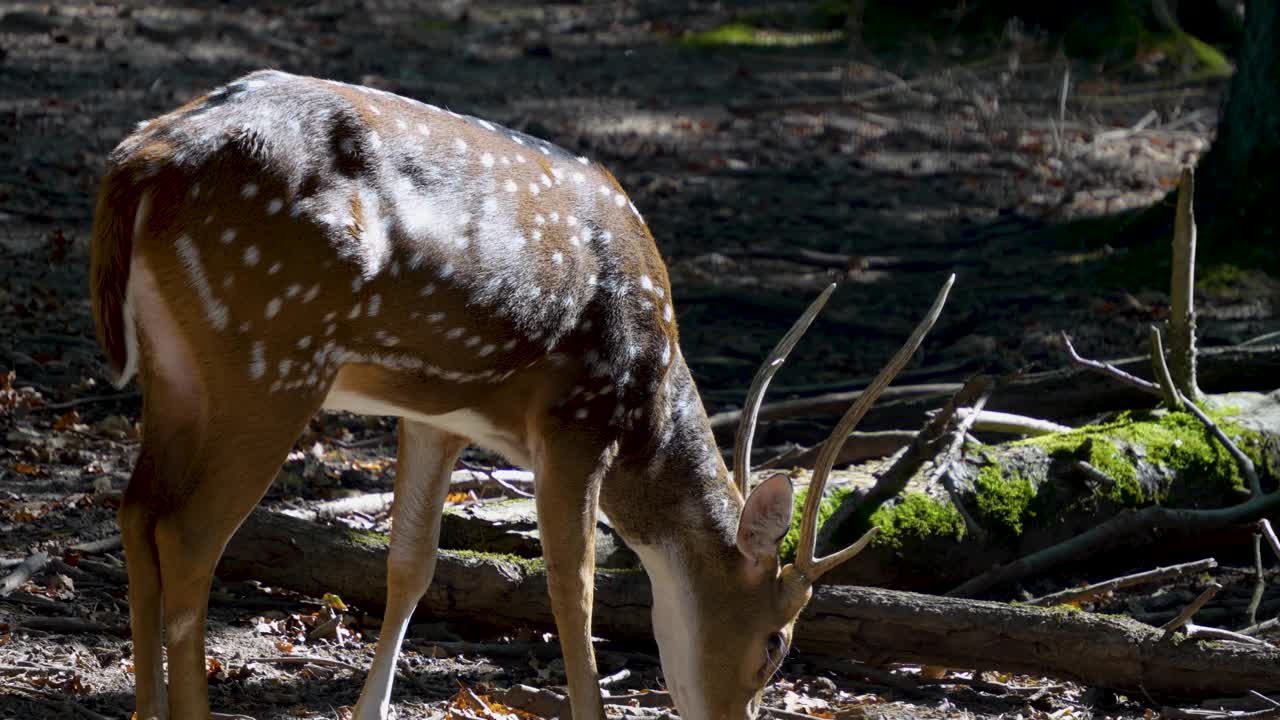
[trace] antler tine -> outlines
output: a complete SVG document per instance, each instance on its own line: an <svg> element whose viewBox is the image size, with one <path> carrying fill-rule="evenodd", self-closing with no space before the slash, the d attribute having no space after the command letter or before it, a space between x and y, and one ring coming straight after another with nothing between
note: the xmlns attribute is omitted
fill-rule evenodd
<svg viewBox="0 0 1280 720"><path fill-rule="evenodd" d="M826 572L857 554L874 538L878 528L873 527L852 545L823 558L815 558L818 513L827 479L840 450L849 434L884 390L903 368L939 317L955 278L953 273L943 285L926 317L922 320L905 343L843 416L820 450L808 490L801 523L801 534L794 565L811 583Z"/></svg>
<svg viewBox="0 0 1280 720"><path fill-rule="evenodd" d="M751 448L758 412L769 383L786 358L827 302L836 288L836 284L832 283L818 296L779 341L757 371L750 387L740 415L740 423L735 437L733 465L734 480L745 498L749 489L749 472Z"/></svg>

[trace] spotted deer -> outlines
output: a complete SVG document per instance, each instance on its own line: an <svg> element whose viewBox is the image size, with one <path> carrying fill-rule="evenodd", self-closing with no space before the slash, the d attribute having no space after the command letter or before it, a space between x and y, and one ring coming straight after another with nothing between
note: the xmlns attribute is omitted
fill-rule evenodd
<svg viewBox="0 0 1280 720"><path fill-rule="evenodd" d="M411 614L430 583L451 469L464 446L478 443L536 471L536 501L551 602L561 641L574 718L587 720L604 716L590 636L594 564L592 535L598 506L639 556L653 584L655 633L667 684L683 717L698 720L750 718L789 647L792 627L819 576L863 547L871 535L827 558L813 557L817 504L836 449L879 390L868 391L837 428L810 486L798 559L783 567L778 550L793 512L792 486L784 475L774 475L746 494L751 430L767 381L830 294L825 292L763 365L746 404L732 481L680 350L667 271L641 215L607 170L539 139L469 116L367 87L266 71L253 73L140 126L113 151L99 196L92 242L92 298L99 339L120 386L136 375L143 391L143 433L139 455L119 512L128 567L138 719L210 719L203 646L212 570L231 535L262 496L303 427L320 408L399 417L399 439L384 621L369 675L353 714L357 720L386 720L398 654Z"/></svg>

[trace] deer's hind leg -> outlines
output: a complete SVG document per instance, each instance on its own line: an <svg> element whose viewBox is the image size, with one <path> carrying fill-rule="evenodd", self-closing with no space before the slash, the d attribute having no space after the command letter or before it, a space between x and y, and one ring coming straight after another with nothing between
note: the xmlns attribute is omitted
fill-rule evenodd
<svg viewBox="0 0 1280 720"><path fill-rule="evenodd" d="M142 451L120 509L120 521L130 577L129 599L134 641L139 717L166 720L205 720L210 717L204 650L208 595L215 566L228 540L265 492L298 435L323 401L324 387L309 387L285 393L269 393L266 378L252 376L248 349L227 338L179 326L149 269L135 255L130 278L144 398ZM195 358L215 354L244 361L199 365ZM168 655L168 684L163 683L161 628Z"/></svg>

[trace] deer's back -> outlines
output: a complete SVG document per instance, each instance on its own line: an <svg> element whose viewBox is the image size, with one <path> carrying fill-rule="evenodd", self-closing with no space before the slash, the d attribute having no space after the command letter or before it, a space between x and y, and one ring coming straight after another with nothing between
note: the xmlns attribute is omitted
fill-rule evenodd
<svg viewBox="0 0 1280 720"><path fill-rule="evenodd" d="M268 71L247 76L139 127L112 155L113 170L153 189L155 210L147 234L134 247L152 261L182 268L181 285L161 271L161 283L201 307L210 332L240 349L248 376L272 393L321 386L343 363L372 363L453 383L494 384L558 352L581 361L592 382L619 392L616 416L655 390L675 354L675 326L665 268L638 212L608 172L553 145L498 125L381 91Z"/></svg>

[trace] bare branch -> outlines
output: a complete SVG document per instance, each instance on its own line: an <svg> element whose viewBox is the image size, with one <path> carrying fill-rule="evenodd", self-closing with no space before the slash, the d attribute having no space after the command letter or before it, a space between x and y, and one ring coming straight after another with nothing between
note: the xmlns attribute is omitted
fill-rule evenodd
<svg viewBox="0 0 1280 720"><path fill-rule="evenodd" d="M1204 425L1227 450L1231 454L1247 481L1254 497L1262 495L1259 477L1251 460L1239 448L1220 428L1215 422L1211 419L1194 403L1183 397L1185 407L1192 414Z"/></svg>
<svg viewBox="0 0 1280 720"><path fill-rule="evenodd" d="M1135 387L1149 393L1159 395L1160 391L1159 386L1130 374L1108 363L1086 359L1079 356L1071 342L1069 336L1064 332L1062 337L1069 354L1072 364L1081 367L1091 369L1125 384Z"/></svg>
<svg viewBox="0 0 1280 720"><path fill-rule="evenodd" d="M1270 646L1271 644L1264 640L1239 633L1219 628L1203 626L1188 621L1183 629L1187 638L1203 638L1220 639L1252 644Z"/></svg>
<svg viewBox="0 0 1280 720"><path fill-rule="evenodd" d="M1278 557L1280 557L1280 541L1271 526L1268 519L1264 518L1257 522L1258 528L1266 538L1271 547Z"/></svg>
<svg viewBox="0 0 1280 720"><path fill-rule="evenodd" d="M43 569L49 563L49 556L47 552L40 551L30 555L18 566L0 581L0 597L7 595L22 585Z"/></svg>
<svg viewBox="0 0 1280 720"><path fill-rule="evenodd" d="M1027 601L1023 604L1035 606L1046 606L1093 598L1115 589L1154 582L1173 577L1180 577L1218 567L1215 558L1207 558L1197 561L1164 567L1111 579L1079 588L1072 588L1049 594Z"/></svg>
<svg viewBox="0 0 1280 720"><path fill-rule="evenodd" d="M1197 384L1196 365L1194 293L1195 281L1196 228L1193 208L1194 176L1191 167L1183 167L1178 192L1174 234L1169 324L1172 379L1179 392L1195 403L1202 398Z"/></svg>
<svg viewBox="0 0 1280 720"><path fill-rule="evenodd" d="M329 658L313 656L289 656L254 657L246 659L243 664L257 663L262 664L301 665L311 665L332 667L358 673L362 673L363 669L341 661Z"/></svg>
<svg viewBox="0 0 1280 720"><path fill-rule="evenodd" d="M1190 622L1191 618L1210 600L1222 589L1222 585L1216 582L1210 582L1202 593L1172 619L1161 627L1167 634L1171 634Z"/></svg>
<svg viewBox="0 0 1280 720"><path fill-rule="evenodd" d="M1163 345L1159 330L1153 324L1150 328L1150 346L1153 374L1158 382L1164 397L1164 402L1170 410L1177 411L1182 409L1182 404L1166 363Z"/></svg>
<svg viewBox="0 0 1280 720"><path fill-rule="evenodd" d="M861 500L859 504L875 507L900 493L910 478L925 462L936 454L935 446L945 439L944 431L951 422L953 416L961 406L972 403L985 392L991 381L990 377L982 375L973 376L954 394L947 401L941 410L931 418L904 453L897 458L877 479L876 483Z"/></svg>
<svg viewBox="0 0 1280 720"><path fill-rule="evenodd" d="M973 422L972 429L977 432L990 432L1037 436L1055 433L1070 432L1073 428L1046 420L1010 413L986 410L976 411L961 407L956 413L963 419L971 413L976 413L976 418Z"/></svg>

